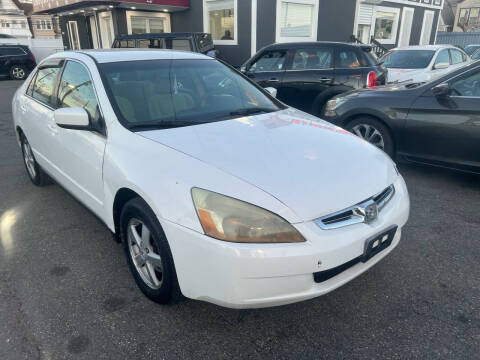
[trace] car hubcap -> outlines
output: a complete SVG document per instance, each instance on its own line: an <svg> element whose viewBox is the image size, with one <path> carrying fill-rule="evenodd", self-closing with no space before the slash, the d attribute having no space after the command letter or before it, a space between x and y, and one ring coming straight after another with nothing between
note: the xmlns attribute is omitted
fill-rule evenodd
<svg viewBox="0 0 480 360"><path fill-rule="evenodd" d="M25 139L23 145L24 159L28 172L32 179L36 177L35 162L31 148L29 144Z"/></svg>
<svg viewBox="0 0 480 360"><path fill-rule="evenodd" d="M352 128L352 132L361 138L381 149L384 150L384 140L380 132L372 126L367 124L357 124Z"/></svg>
<svg viewBox="0 0 480 360"><path fill-rule="evenodd" d="M12 72L14 77L17 78L23 78L25 74L24 70L21 68L14 68Z"/></svg>
<svg viewBox="0 0 480 360"><path fill-rule="evenodd" d="M163 280L163 264L157 248L152 238L151 232L143 222L132 217L128 224L127 238L130 256L138 273L146 284L153 289L157 289L161 287Z"/></svg>

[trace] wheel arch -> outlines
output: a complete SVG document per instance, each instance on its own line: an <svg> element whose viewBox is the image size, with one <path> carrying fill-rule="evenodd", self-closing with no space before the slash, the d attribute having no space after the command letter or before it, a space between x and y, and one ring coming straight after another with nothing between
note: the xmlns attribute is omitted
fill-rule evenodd
<svg viewBox="0 0 480 360"><path fill-rule="evenodd" d="M133 190L129 188L123 187L118 190L115 195L112 208L113 223L114 227L115 235L118 241L120 238L120 215L123 208L127 202L134 198L140 198L146 201L142 196Z"/></svg>
<svg viewBox="0 0 480 360"><path fill-rule="evenodd" d="M319 115L323 115L320 113L327 101L336 96L355 89L351 87L338 85L337 86L333 86L317 94L313 102L311 111L315 114Z"/></svg>
<svg viewBox="0 0 480 360"><path fill-rule="evenodd" d="M15 128L15 131L18 144L22 143L21 142L21 137L24 136L24 133L22 129L18 124Z"/></svg>

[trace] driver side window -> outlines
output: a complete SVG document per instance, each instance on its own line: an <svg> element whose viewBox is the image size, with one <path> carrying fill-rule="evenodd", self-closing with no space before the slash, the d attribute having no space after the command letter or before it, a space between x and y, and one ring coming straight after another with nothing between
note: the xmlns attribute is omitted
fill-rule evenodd
<svg viewBox="0 0 480 360"><path fill-rule="evenodd" d="M480 97L480 71L476 71L478 72L471 73L458 79L456 79L450 83L450 87L452 90L453 96L474 97Z"/></svg>
<svg viewBox="0 0 480 360"><path fill-rule="evenodd" d="M89 73L83 65L74 61L67 61L59 86L57 105L59 108L72 107L81 107L85 109L89 115L92 123L97 124L100 120L100 113L96 96Z"/></svg>
<svg viewBox="0 0 480 360"><path fill-rule="evenodd" d="M440 51L435 61L435 66L441 63L445 63L450 64L450 58L449 53L447 49Z"/></svg>
<svg viewBox="0 0 480 360"><path fill-rule="evenodd" d="M284 67L286 57L286 53L285 49L280 51L269 51L265 53L250 66L249 71L255 73L255 72L282 71Z"/></svg>

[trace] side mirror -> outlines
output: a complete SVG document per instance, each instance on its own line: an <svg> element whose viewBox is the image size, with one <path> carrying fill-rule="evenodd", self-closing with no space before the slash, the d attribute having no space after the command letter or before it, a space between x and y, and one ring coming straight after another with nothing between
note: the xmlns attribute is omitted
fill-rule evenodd
<svg viewBox="0 0 480 360"><path fill-rule="evenodd" d="M450 96L451 92L451 89L448 83L442 83L432 88L432 92L434 96L440 98L444 98Z"/></svg>
<svg viewBox="0 0 480 360"><path fill-rule="evenodd" d="M54 117L56 124L60 127L69 129L88 130L90 129L90 123L89 116L85 109L80 107L75 107L73 108L60 108L54 111Z"/></svg>
<svg viewBox="0 0 480 360"><path fill-rule="evenodd" d="M447 68L451 65L447 62L444 62L440 63L434 65L434 70L448 69Z"/></svg>
<svg viewBox="0 0 480 360"><path fill-rule="evenodd" d="M270 95L271 95L276 98L277 94L277 89L272 87L269 87L265 88L266 91L270 93Z"/></svg>

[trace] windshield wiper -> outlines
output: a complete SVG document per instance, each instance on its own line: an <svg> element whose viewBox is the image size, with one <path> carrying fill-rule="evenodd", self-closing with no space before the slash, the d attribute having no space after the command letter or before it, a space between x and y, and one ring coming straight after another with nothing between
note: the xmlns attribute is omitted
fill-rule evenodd
<svg viewBox="0 0 480 360"><path fill-rule="evenodd" d="M127 125L128 129L133 130L159 129L166 129L182 127L195 125L207 123L207 122L199 122L177 121L160 121L156 122L152 121L153 122L147 122L131 123Z"/></svg>
<svg viewBox="0 0 480 360"><path fill-rule="evenodd" d="M258 113L267 113L275 111L274 109L268 108L257 107L253 107L251 108L247 108L235 110L229 113L233 116L237 115L242 116L252 115Z"/></svg>

